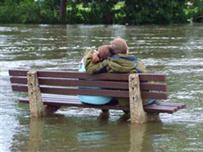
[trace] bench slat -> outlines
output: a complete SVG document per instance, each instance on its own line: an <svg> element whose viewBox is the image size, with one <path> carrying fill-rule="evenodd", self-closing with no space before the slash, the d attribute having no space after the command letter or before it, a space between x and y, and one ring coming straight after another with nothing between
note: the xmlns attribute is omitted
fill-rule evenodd
<svg viewBox="0 0 203 152"><path fill-rule="evenodd" d="M177 109L181 109L186 108L186 105L182 103L175 103L163 102L158 103L162 106L170 106L174 107L175 106L179 108Z"/></svg>
<svg viewBox="0 0 203 152"><path fill-rule="evenodd" d="M60 95L61 96L57 95L43 94L42 93L43 99L51 99L56 100L60 99L61 100L66 100L64 101L68 100L72 100L71 101L79 98L76 97L74 95L73 97L69 96L64 95L66 96ZM183 103L178 103L164 102L157 102L159 103L156 102L157 105L166 106L170 106L174 107L174 106L180 109L182 109L186 107L187 106Z"/></svg>
<svg viewBox="0 0 203 152"><path fill-rule="evenodd" d="M159 99L157 100L163 99L167 99L168 97L167 93L165 92L152 92L142 91L141 94L142 98L145 99Z"/></svg>
<svg viewBox="0 0 203 152"><path fill-rule="evenodd" d="M147 90L158 91L166 92L167 90L167 84L165 83L158 83L160 84L156 83L150 83L146 82L142 82L141 81L140 86L141 91Z"/></svg>
<svg viewBox="0 0 203 152"><path fill-rule="evenodd" d="M160 111L158 112L164 113L164 112L168 113L172 113L177 111L179 108L175 106L171 106L157 105L151 104L153 105L144 106L145 111L149 112L153 112L158 109Z"/></svg>
<svg viewBox="0 0 203 152"><path fill-rule="evenodd" d="M38 77L45 77L62 78L77 78L84 79L101 80L111 80L124 81L128 81L128 75L130 74L123 74L119 73L119 77L117 73L104 73L91 75L91 74L84 73L80 72L76 72L60 71L41 71L39 70L37 71ZM12 76L26 76L28 71L29 70L9 70L9 75Z"/></svg>
<svg viewBox="0 0 203 152"><path fill-rule="evenodd" d="M72 80L65 79L49 78L39 78L39 81L40 85L44 85L59 86L91 86L103 88L114 89L128 89L128 82L123 82L105 81L97 81L79 80L78 79ZM163 91L167 91L166 83L155 83L141 82L140 86L141 90L148 90ZM11 83L23 84L27 84L27 78L25 77L11 77L10 79Z"/></svg>
<svg viewBox="0 0 203 152"><path fill-rule="evenodd" d="M47 87L41 86L40 89L42 93L54 94L65 95L90 95L90 94L94 96L94 95L97 96L97 95L102 96L106 96L119 97L128 98L129 96L129 92L124 90L120 91L120 90L104 90L96 89L78 89L59 87ZM12 85L12 87L13 91L17 91L28 92L28 89L26 85Z"/></svg>
<svg viewBox="0 0 203 152"><path fill-rule="evenodd" d="M127 90L113 90L101 89L103 90L97 89L78 89L59 87L48 87L40 86L41 92L44 93L54 94L69 95L96 95L105 96L118 97L129 98L129 91ZM167 99L167 93L165 92L151 92L143 91L141 92L142 98L147 99ZM20 85L12 84L12 87L13 91L18 91L27 92L28 90L27 86L25 85Z"/></svg>
<svg viewBox="0 0 203 152"><path fill-rule="evenodd" d="M43 102L44 104L53 105L69 106L69 107L73 106L75 107L90 108L107 109L127 110L129 110L129 107L125 106L115 105L116 104L110 105L112 104L102 105L98 105L100 106L94 105L83 104L78 100L80 99L72 99L64 98L43 97ZM144 110L147 112L154 112L161 113L159 112L166 113L172 113L178 110L178 107L167 106L163 105L150 105L148 106L144 106ZM20 101L18 102L27 103L29 102L27 98L22 98L18 100Z"/></svg>
<svg viewBox="0 0 203 152"><path fill-rule="evenodd" d="M56 94L69 95L97 95L104 96L121 97L125 98L129 97L129 93L128 91L110 90L106 90L102 89L104 90L97 89L99 90L93 89L95 90L91 89L70 89L58 88L54 88L40 87L41 92L44 93Z"/></svg>
<svg viewBox="0 0 203 152"><path fill-rule="evenodd" d="M8 71L10 76L26 76L28 71L29 70L21 70L15 69L13 70L11 69Z"/></svg>
<svg viewBox="0 0 203 152"><path fill-rule="evenodd" d="M38 73L38 77L47 77L64 78L77 78L84 79L101 80L111 80L124 81L128 81L128 78L129 74L119 73L107 73L95 74L93 75L85 73L77 72L59 71L40 71L40 70L36 73ZM140 73L139 76L140 80L143 81L161 81L165 82L166 80L166 76L163 74L144 73ZM12 76L26 76L28 71L29 70L9 70L9 75Z"/></svg>
<svg viewBox="0 0 203 152"><path fill-rule="evenodd" d="M80 86L97 87L113 89L128 89L128 82L104 81L99 81L81 80L76 79L74 80L67 79L47 78L39 78L39 84L42 85L60 86ZM25 77L11 77L10 79L11 83L26 84L27 84L27 78Z"/></svg>
<svg viewBox="0 0 203 152"><path fill-rule="evenodd" d="M161 74L149 73L140 73L139 76L140 81L156 81L165 82L166 80L166 75L165 74Z"/></svg>

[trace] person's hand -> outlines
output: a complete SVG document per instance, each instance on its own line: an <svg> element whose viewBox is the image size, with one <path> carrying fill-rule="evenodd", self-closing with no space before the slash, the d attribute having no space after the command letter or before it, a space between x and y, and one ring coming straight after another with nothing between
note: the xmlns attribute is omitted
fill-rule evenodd
<svg viewBox="0 0 203 152"><path fill-rule="evenodd" d="M101 60L100 59L98 56L98 52L96 51L94 51L92 55L92 61L93 63L97 63Z"/></svg>

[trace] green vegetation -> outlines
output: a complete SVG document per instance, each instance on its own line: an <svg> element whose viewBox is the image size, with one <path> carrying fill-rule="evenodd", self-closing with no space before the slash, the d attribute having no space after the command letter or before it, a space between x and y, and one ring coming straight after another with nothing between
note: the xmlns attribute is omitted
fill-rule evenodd
<svg viewBox="0 0 203 152"><path fill-rule="evenodd" d="M203 0L161 0L120 0L0 0L0 23L45 23L52 24L65 23L76 24L80 23L85 24L160 24L181 23L185 23L192 19L196 19L203 15Z"/></svg>

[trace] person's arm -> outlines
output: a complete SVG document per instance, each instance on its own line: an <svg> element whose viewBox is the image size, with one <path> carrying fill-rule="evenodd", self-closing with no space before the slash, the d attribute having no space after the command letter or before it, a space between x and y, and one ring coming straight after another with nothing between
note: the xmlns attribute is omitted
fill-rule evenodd
<svg viewBox="0 0 203 152"><path fill-rule="evenodd" d="M130 73L128 72L132 73L136 73L136 71L134 63L130 61L122 59L118 59L116 60L111 60L108 62L107 71L111 73Z"/></svg>
<svg viewBox="0 0 203 152"><path fill-rule="evenodd" d="M107 61L105 60L95 63L92 62L92 55L93 51L90 51L86 56L84 61L85 67L87 73L94 74L104 72L107 65Z"/></svg>
<svg viewBox="0 0 203 152"><path fill-rule="evenodd" d="M122 55L117 55L110 59L110 61L108 63L107 70L108 72L125 73L145 73L146 71L146 69L143 63L144 62L142 62L134 56Z"/></svg>

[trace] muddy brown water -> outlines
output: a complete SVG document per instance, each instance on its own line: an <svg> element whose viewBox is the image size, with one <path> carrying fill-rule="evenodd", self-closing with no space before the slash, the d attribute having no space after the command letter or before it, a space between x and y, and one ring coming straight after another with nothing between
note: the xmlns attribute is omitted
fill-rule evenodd
<svg viewBox="0 0 203 152"><path fill-rule="evenodd" d="M203 151L203 24L192 24L188 25L154 26L125 26L115 25L111 26L97 25L96 26L90 25L0 25L0 152L15 151L34 151L45 151L96 152L136 152L180 152ZM86 49L90 49L109 42L116 36L121 36L127 40L131 53L141 58L149 70L164 73L168 75L169 102L182 102L187 104L187 109L182 110L172 115L168 114L161 114L162 123L149 123L141 126L131 125L129 122L123 121L122 111L111 110L109 120L103 120L99 118L100 110L90 109L66 108L61 109L55 115L47 117L41 120L30 119L29 110L27 105L16 103L18 94L12 92L9 84L8 69L19 68L31 68L51 70L60 70L77 69L80 60Z"/></svg>

